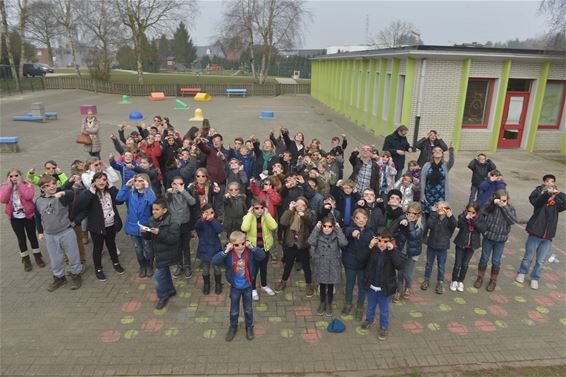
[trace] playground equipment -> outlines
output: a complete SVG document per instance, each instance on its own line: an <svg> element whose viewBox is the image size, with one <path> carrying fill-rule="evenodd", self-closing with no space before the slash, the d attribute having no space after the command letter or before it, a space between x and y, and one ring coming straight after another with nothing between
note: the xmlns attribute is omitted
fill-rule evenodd
<svg viewBox="0 0 566 377"><path fill-rule="evenodd" d="M122 99L120 103L121 104L130 104L132 103L129 99L128 95L122 95Z"/></svg>
<svg viewBox="0 0 566 377"><path fill-rule="evenodd" d="M196 108L194 113L194 117L190 118L189 121L201 121L204 119L204 115L202 109L198 108Z"/></svg>
<svg viewBox="0 0 566 377"><path fill-rule="evenodd" d="M189 108L189 107L186 103L182 101L177 99L175 103L175 105L174 109L177 110L188 110Z"/></svg>
<svg viewBox="0 0 566 377"><path fill-rule="evenodd" d="M200 92L202 93L197 93L194 98L195 101L200 102L207 102L211 101L212 97L207 93L206 93Z"/></svg>
<svg viewBox="0 0 566 377"><path fill-rule="evenodd" d="M180 92L181 96L188 95L195 95L201 92L201 88L195 88L183 87L185 88L180 88Z"/></svg>
<svg viewBox="0 0 566 377"><path fill-rule="evenodd" d="M236 95L240 95L244 97L247 95L247 89L243 88L229 88L225 90L228 97Z"/></svg>
<svg viewBox="0 0 566 377"><path fill-rule="evenodd" d="M19 152L19 144L18 146L19 137L15 136L11 136L13 137L0 137L0 152L12 152L16 153Z"/></svg>
<svg viewBox="0 0 566 377"><path fill-rule="evenodd" d="M131 112L130 113L128 119L128 120L133 121L140 121L144 119L143 115L142 114L139 110L135 110Z"/></svg>
<svg viewBox="0 0 566 377"><path fill-rule="evenodd" d="M259 118L263 120L274 120L275 118L275 113L272 111L266 110L268 111L261 111Z"/></svg>
<svg viewBox="0 0 566 377"><path fill-rule="evenodd" d="M165 96L164 92L151 92L149 98L150 101L163 101L165 100Z"/></svg>

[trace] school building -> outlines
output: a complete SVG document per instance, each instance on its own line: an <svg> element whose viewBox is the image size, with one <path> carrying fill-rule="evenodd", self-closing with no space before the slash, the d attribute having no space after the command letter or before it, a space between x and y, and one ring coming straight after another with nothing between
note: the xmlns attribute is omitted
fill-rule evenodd
<svg viewBox="0 0 566 377"><path fill-rule="evenodd" d="M312 59L311 96L377 135L388 135L401 123L410 129L409 141L416 135L420 138L433 128L448 144L451 140L457 149L474 151L479 150L495 151L500 148L518 148L528 151L559 151L566 153L566 123L564 111L566 94L566 52L552 51L456 46L433 46L422 45L324 55Z"/></svg>

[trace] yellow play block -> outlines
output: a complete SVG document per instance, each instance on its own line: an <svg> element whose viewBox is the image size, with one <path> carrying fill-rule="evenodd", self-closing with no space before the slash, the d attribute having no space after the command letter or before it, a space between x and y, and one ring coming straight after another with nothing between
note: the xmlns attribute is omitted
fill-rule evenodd
<svg viewBox="0 0 566 377"><path fill-rule="evenodd" d="M207 102L211 101L212 97L212 96L207 93L201 92L200 92L195 95L194 100L198 102Z"/></svg>

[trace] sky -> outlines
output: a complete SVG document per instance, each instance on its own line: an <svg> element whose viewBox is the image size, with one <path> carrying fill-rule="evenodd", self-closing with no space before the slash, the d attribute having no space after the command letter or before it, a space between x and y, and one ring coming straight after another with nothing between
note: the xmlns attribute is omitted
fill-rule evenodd
<svg viewBox="0 0 566 377"><path fill-rule="evenodd" d="M301 48L316 49L339 45L362 44L367 43L366 20L369 27L369 34L374 35L392 21L399 20L411 22L420 34L425 44L434 45L449 45L474 42L501 41L518 38L523 39L542 35L545 31L545 16L537 13L539 1L463 1L459 0L445 1L368 1L306 0L306 7L312 13L312 18L303 33ZM225 2L217 1L199 0L199 16L188 22L193 42L197 45L207 45L213 42L221 21Z"/></svg>

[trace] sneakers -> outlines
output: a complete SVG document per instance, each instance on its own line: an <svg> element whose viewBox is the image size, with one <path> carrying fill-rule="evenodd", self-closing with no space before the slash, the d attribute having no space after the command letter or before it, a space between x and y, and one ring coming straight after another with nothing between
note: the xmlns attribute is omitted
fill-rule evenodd
<svg viewBox="0 0 566 377"><path fill-rule="evenodd" d="M286 281L281 280L278 284L277 284L275 288L275 292L278 293L282 292L286 287Z"/></svg>
<svg viewBox="0 0 566 377"><path fill-rule="evenodd" d="M531 289L538 290L539 287L538 280L531 280L530 285Z"/></svg>
<svg viewBox="0 0 566 377"><path fill-rule="evenodd" d="M188 279L192 277L192 269L189 265L189 267L185 267L184 270L184 274L186 279Z"/></svg>
<svg viewBox="0 0 566 377"><path fill-rule="evenodd" d="M155 307L155 309L159 310L163 309L166 305L168 301L169 298L165 298L163 299L159 299L156 304Z"/></svg>
<svg viewBox="0 0 566 377"><path fill-rule="evenodd" d="M525 279L525 274L521 273L518 273L515 279L518 283L524 283Z"/></svg>
<svg viewBox="0 0 566 377"><path fill-rule="evenodd" d="M327 317L332 317L333 315L332 303L326 303L326 307L325 314Z"/></svg>
<svg viewBox="0 0 566 377"><path fill-rule="evenodd" d="M387 329L380 327L379 331L378 329L377 339L381 341L385 341L387 338Z"/></svg>
<svg viewBox="0 0 566 377"><path fill-rule="evenodd" d="M114 263L113 266L114 270L119 274L123 274L125 272L124 268L119 264L121 263Z"/></svg>
<svg viewBox="0 0 566 377"><path fill-rule="evenodd" d="M365 320L364 321L361 326L362 329L367 330L374 325L373 324L373 323L369 321L367 319Z"/></svg>
<svg viewBox="0 0 566 377"><path fill-rule="evenodd" d="M306 297L309 298L313 297L315 292L312 284L307 284L306 287L305 292L306 290Z"/></svg>
<svg viewBox="0 0 566 377"><path fill-rule="evenodd" d="M464 286L463 282L458 282L457 291L462 292L464 291Z"/></svg>
<svg viewBox="0 0 566 377"><path fill-rule="evenodd" d="M454 281L452 281L449 287L450 290L454 292L457 290L458 286L458 282Z"/></svg>
<svg viewBox="0 0 566 377"><path fill-rule="evenodd" d="M47 289L50 292L52 292L64 285L67 281L65 276L59 278L58 277L54 277L53 281L50 284Z"/></svg>
<svg viewBox="0 0 566 377"><path fill-rule="evenodd" d="M232 341L234 339L237 329L236 327L230 327L225 337L225 340L228 342Z"/></svg>
<svg viewBox="0 0 566 377"><path fill-rule="evenodd" d="M411 288L405 288L404 292L403 293L403 297L406 298L410 297L412 293L412 292Z"/></svg>
<svg viewBox="0 0 566 377"><path fill-rule="evenodd" d="M71 285L70 289L72 290L76 290L80 288L82 284L82 279L80 274L76 274L78 275L71 274Z"/></svg>
<svg viewBox="0 0 566 377"><path fill-rule="evenodd" d="M256 289L252 290L252 297L253 301L259 301L259 297L258 293Z"/></svg>
<svg viewBox="0 0 566 377"><path fill-rule="evenodd" d="M427 278L425 278L425 279L421 285L421 287L420 285L421 290L428 290L428 289L430 285L430 280Z"/></svg>
<svg viewBox="0 0 566 377"><path fill-rule="evenodd" d="M177 265L175 271L173 272L173 276L176 277L177 277L183 274L183 268L179 265Z"/></svg>
<svg viewBox="0 0 566 377"><path fill-rule="evenodd" d="M274 296L275 294L275 292L268 286L263 286L261 287L262 291L263 291L270 296Z"/></svg>
<svg viewBox="0 0 566 377"><path fill-rule="evenodd" d="M442 281L438 281L435 287L435 293L439 294L443 294L445 289L444 286L444 282Z"/></svg>
<svg viewBox="0 0 566 377"><path fill-rule="evenodd" d="M106 281L106 277L102 269L97 269L95 272L95 274L96 278L100 281Z"/></svg>
<svg viewBox="0 0 566 377"><path fill-rule="evenodd" d="M326 306L325 302L320 302L319 306L317 310L317 315L324 315L324 314L326 310Z"/></svg>

